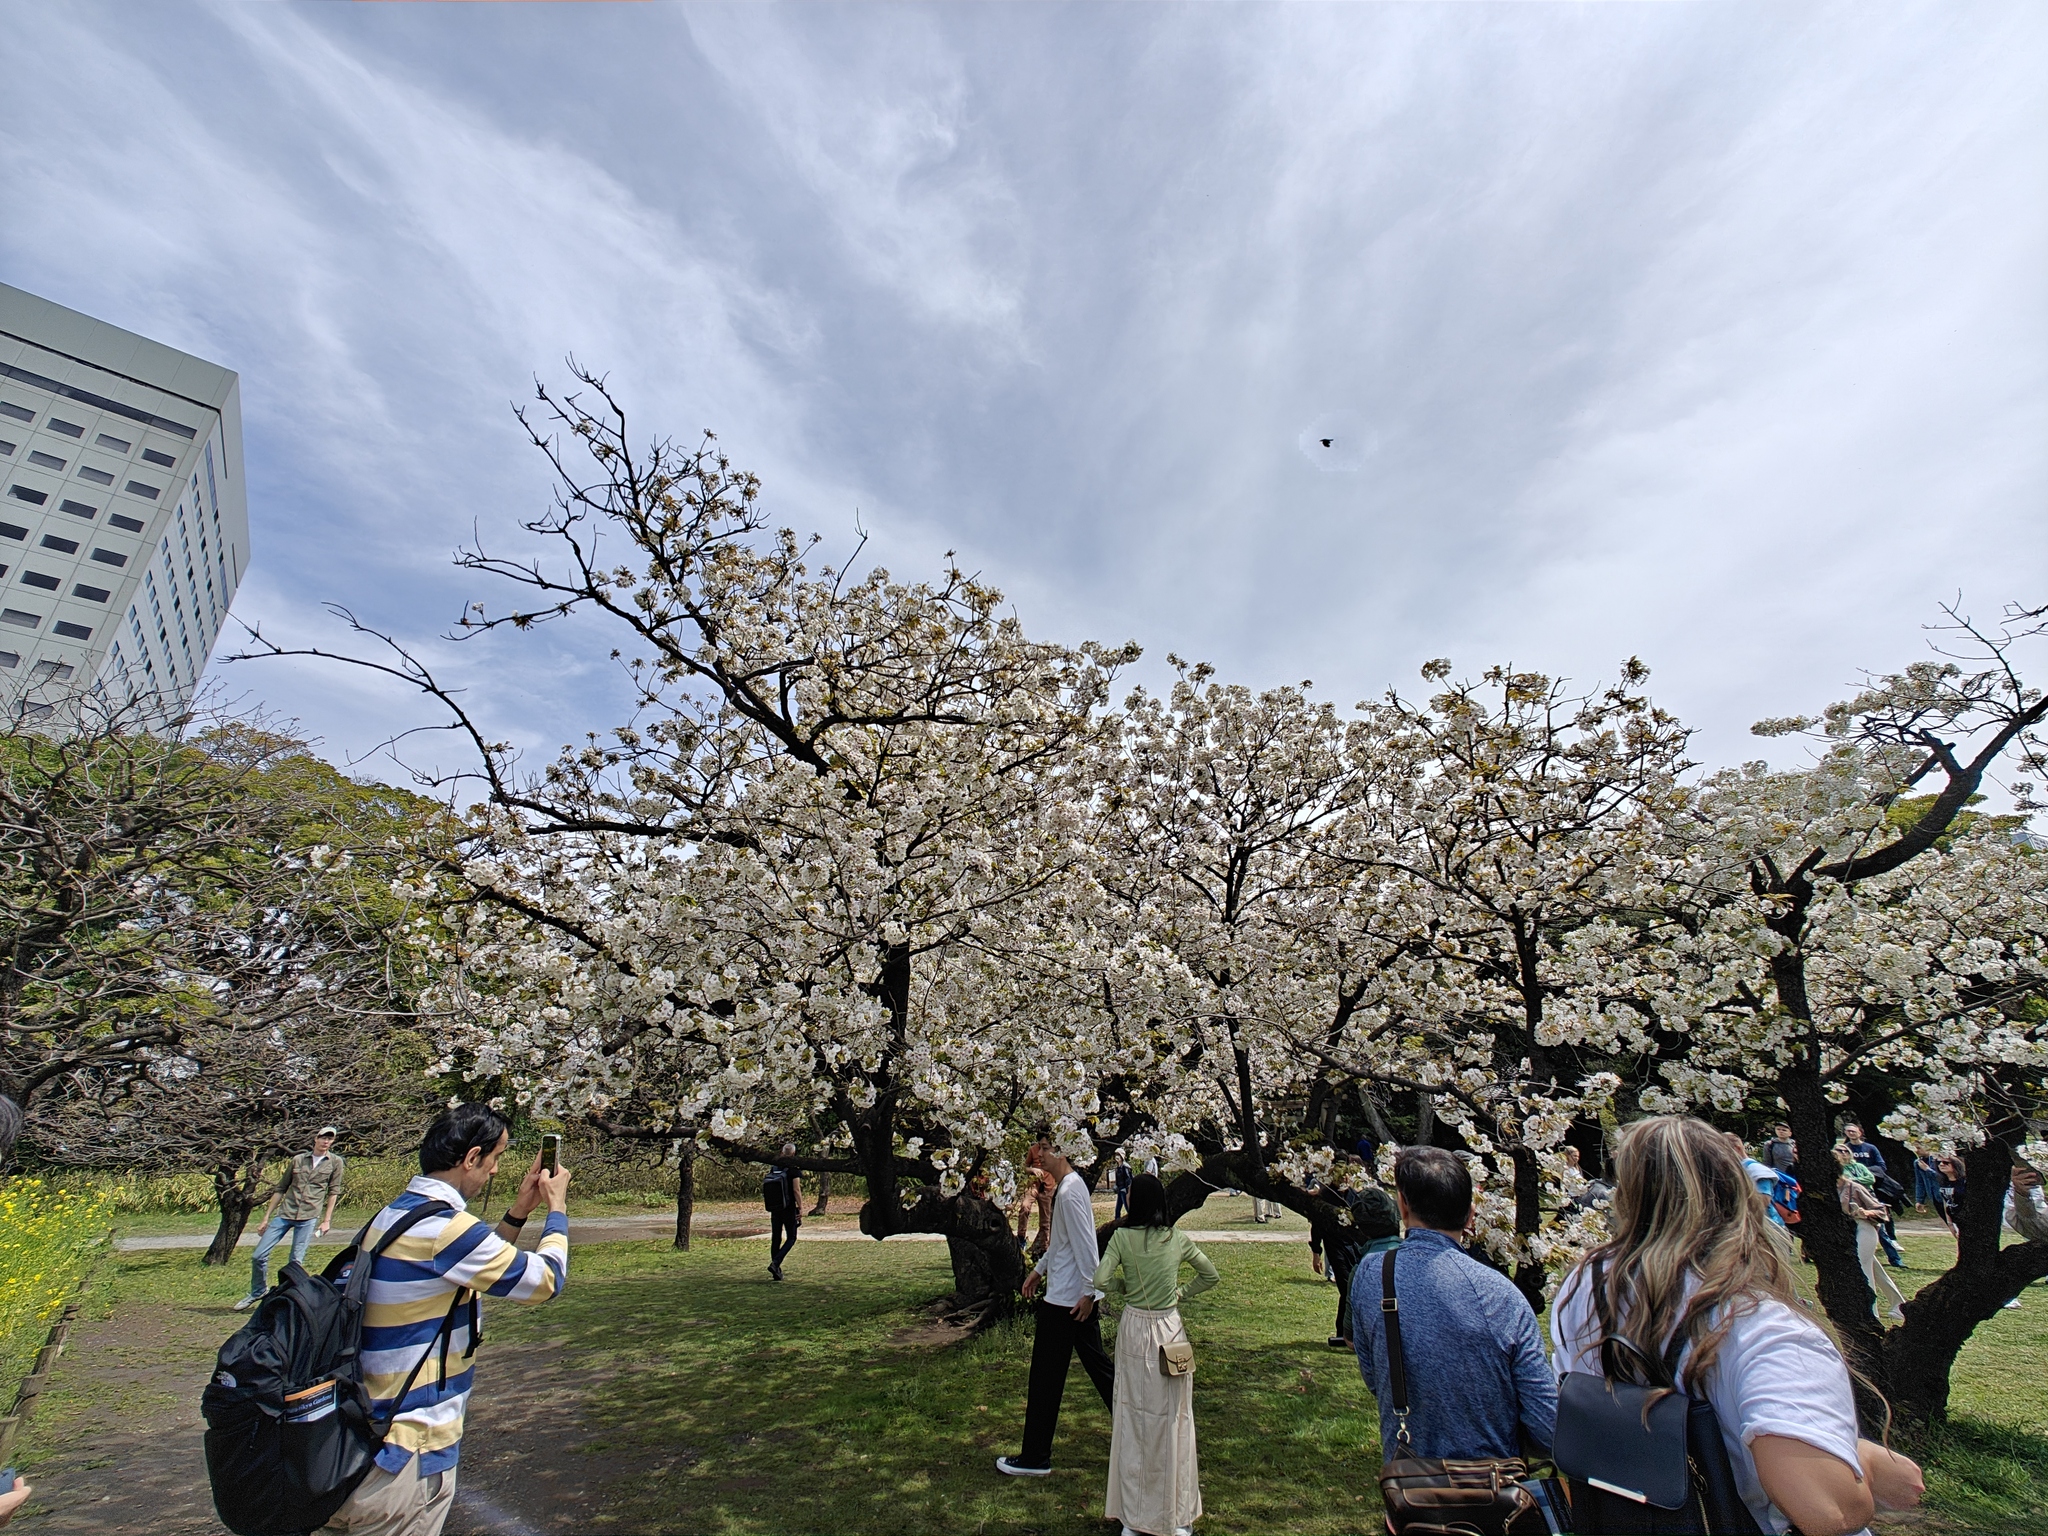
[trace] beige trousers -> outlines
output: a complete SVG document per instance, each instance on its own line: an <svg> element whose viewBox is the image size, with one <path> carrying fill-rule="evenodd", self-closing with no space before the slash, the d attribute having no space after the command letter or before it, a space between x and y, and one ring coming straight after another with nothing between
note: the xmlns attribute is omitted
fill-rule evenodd
<svg viewBox="0 0 2048 1536"><path fill-rule="evenodd" d="M1192 1395L1193 1376L1169 1377L1160 1368L1160 1345L1188 1340L1178 1309L1154 1310L1127 1305L1118 1324L1112 1439L1105 1516L1149 1536L1166 1536L1193 1523L1202 1512Z"/></svg>
<svg viewBox="0 0 2048 1536"><path fill-rule="evenodd" d="M413 1457L402 1472L393 1475L375 1466L321 1531L339 1536L439 1536L450 1512L456 1485L455 1469L420 1478L418 1456Z"/></svg>

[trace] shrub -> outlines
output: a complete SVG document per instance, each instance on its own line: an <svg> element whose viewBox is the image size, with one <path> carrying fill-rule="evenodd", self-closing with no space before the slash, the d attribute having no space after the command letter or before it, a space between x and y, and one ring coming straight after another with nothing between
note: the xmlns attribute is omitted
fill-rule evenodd
<svg viewBox="0 0 2048 1536"><path fill-rule="evenodd" d="M0 1180L0 1390L10 1402L13 1388L28 1371L50 1325L99 1253L106 1236L107 1202L98 1192L53 1189L37 1178Z"/></svg>

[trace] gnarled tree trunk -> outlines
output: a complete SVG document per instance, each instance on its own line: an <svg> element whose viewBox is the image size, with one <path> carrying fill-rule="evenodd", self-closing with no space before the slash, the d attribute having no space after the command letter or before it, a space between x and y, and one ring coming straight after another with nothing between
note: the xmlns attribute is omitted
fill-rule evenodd
<svg viewBox="0 0 2048 1536"><path fill-rule="evenodd" d="M927 1186L903 1213L897 1230L940 1233L946 1237L956 1286L947 1311L950 1318L982 1328L1011 1315L1016 1309L1025 1270L1024 1257L1015 1240L1004 1213L988 1200L966 1194L948 1197Z"/></svg>
<svg viewBox="0 0 2048 1536"><path fill-rule="evenodd" d="M262 1159L258 1157L245 1164L233 1164L215 1169L213 1174L220 1220L216 1233L201 1262L206 1266L220 1266L230 1262L261 1190Z"/></svg>

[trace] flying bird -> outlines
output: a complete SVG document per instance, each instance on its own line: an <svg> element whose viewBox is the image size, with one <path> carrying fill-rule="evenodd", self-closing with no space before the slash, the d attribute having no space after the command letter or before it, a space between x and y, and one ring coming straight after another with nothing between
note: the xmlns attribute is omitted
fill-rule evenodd
<svg viewBox="0 0 2048 1536"><path fill-rule="evenodd" d="M1319 440L1323 447L1328 448L1333 446L1334 438L1323 438Z"/></svg>

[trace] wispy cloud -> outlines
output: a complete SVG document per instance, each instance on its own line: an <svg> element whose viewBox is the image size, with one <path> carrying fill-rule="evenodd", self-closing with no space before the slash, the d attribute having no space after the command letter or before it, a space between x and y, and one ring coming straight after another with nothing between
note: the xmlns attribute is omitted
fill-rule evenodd
<svg viewBox="0 0 2048 1536"><path fill-rule="evenodd" d="M0 127L0 269L9 280L241 368L249 417L257 567L237 610L313 635L323 598L425 637L478 595L445 561L474 523L502 544L547 491L507 409L569 352L612 372L647 429L712 428L765 479L774 515L845 546L857 507L882 560L915 575L950 548L1011 593L1032 629L1202 655L1254 683L1311 676L1344 703L1408 678L1428 655L1546 667L1590 680L1637 652L1722 759L1749 751L1748 719L1813 706L1866 666L1907 660L1935 598L1960 588L1986 606L2048 586L2038 515L2048 486L2047 136L2048 11L2014 4L1843 7L115 8L8 5L17 70ZM452 648L496 730L543 748L609 716L604 650L570 627L499 649ZM381 739L400 706L383 695L279 670L274 699L341 745ZM1339 434L1356 457L1304 451Z"/></svg>

